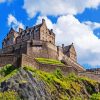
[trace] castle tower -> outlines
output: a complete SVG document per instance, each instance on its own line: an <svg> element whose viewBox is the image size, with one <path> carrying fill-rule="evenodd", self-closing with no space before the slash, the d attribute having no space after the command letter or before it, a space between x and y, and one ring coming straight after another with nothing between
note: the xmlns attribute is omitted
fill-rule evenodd
<svg viewBox="0 0 100 100"><path fill-rule="evenodd" d="M14 45L16 43L16 39L18 35L18 34L12 27L7 35L7 37L3 40L2 44L2 48L9 47L7 46Z"/></svg>
<svg viewBox="0 0 100 100"><path fill-rule="evenodd" d="M40 40L49 42L53 44L55 44L55 34L53 33L53 29L49 30L47 27L46 23L44 19L42 19L42 24L40 28Z"/></svg>
<svg viewBox="0 0 100 100"><path fill-rule="evenodd" d="M67 46L63 47L63 50L64 54L68 56L68 57L74 61L77 61L77 56L74 46L73 42L72 44Z"/></svg>

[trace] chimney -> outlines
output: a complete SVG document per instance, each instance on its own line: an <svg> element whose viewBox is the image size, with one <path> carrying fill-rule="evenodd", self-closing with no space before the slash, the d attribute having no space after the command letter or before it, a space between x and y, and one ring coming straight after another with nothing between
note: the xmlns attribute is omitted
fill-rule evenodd
<svg viewBox="0 0 100 100"><path fill-rule="evenodd" d="M64 44L62 44L62 48L64 48Z"/></svg>
<svg viewBox="0 0 100 100"><path fill-rule="evenodd" d="M45 23L45 19L42 19L42 24Z"/></svg>
<svg viewBox="0 0 100 100"><path fill-rule="evenodd" d="M73 45L74 45L74 43L70 44Z"/></svg>
<svg viewBox="0 0 100 100"><path fill-rule="evenodd" d="M51 29L51 32L53 32L53 29Z"/></svg>
<svg viewBox="0 0 100 100"><path fill-rule="evenodd" d="M28 26L26 26L26 29L28 29Z"/></svg>
<svg viewBox="0 0 100 100"><path fill-rule="evenodd" d="M24 30L22 28L19 28L19 33L20 33Z"/></svg>

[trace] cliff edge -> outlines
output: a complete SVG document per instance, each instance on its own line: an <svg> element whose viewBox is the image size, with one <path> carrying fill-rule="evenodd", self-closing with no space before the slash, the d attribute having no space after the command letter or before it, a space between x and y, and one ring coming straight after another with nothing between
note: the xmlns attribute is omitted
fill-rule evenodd
<svg viewBox="0 0 100 100"><path fill-rule="evenodd" d="M59 69L58 69L51 73L45 72L40 70L34 69L31 67L24 67L16 68L11 65L7 65L0 69L0 100L100 100L100 96L99 91L100 93L100 83L97 82L88 78L84 77L79 77L72 73L67 76L64 76ZM95 98L99 98L99 99L93 99Z"/></svg>

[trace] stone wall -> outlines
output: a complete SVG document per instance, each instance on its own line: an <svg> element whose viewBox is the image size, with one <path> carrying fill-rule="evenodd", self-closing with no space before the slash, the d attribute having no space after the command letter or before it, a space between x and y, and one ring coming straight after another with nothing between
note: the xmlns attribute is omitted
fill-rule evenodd
<svg viewBox="0 0 100 100"><path fill-rule="evenodd" d="M34 67L34 68L49 72L53 72L57 69L61 69L63 73L64 74L68 74L72 72L76 73L77 75L77 71L74 67L70 66L72 67L66 65L66 66L53 65L47 64L42 64L37 62L34 58L35 57L29 56L25 54L18 55L16 56L12 54L3 54L1 55L0 56L0 67L1 67L7 64L11 64L17 67L30 66Z"/></svg>
<svg viewBox="0 0 100 100"><path fill-rule="evenodd" d="M88 77L89 78L97 81L100 82L100 74L97 74L93 72L89 72L85 71L83 72L79 72L78 75L82 77Z"/></svg>
<svg viewBox="0 0 100 100"><path fill-rule="evenodd" d="M35 59L27 55L23 54L21 56L21 62L20 66L22 67L27 66L31 66L35 68L38 68L38 63L34 60Z"/></svg>
<svg viewBox="0 0 100 100"><path fill-rule="evenodd" d="M21 65L19 65L23 67L24 66L30 66L43 71L49 72L53 72L57 69L61 69L63 73L64 75L65 73L65 75L70 73L73 72L77 74L78 73L76 69L72 67L68 66L61 66L57 65L43 64L39 63L33 58L27 55L23 54L22 53L21 60Z"/></svg>
<svg viewBox="0 0 100 100"><path fill-rule="evenodd" d="M48 72L53 72L58 69L62 69L61 70L64 75L70 74L68 73L73 73L77 74L78 72L76 69L70 66L61 66L57 65L43 64L39 63L39 70L42 70Z"/></svg>
<svg viewBox="0 0 100 100"><path fill-rule="evenodd" d="M57 48L56 46L50 43L46 43L47 52L48 56L48 58L57 59L58 59Z"/></svg>
<svg viewBox="0 0 100 100"><path fill-rule="evenodd" d="M75 68L79 71L85 71L85 68L83 67L79 64L68 57L66 56L64 56L63 60L64 58L64 62L65 60L67 64Z"/></svg>
<svg viewBox="0 0 100 100"><path fill-rule="evenodd" d="M19 44L12 45L2 49L1 51L0 49L0 54L13 54L13 53L17 55L18 54L26 53L25 54L27 53L27 42L21 42L23 43Z"/></svg>
<svg viewBox="0 0 100 100"><path fill-rule="evenodd" d="M16 61L17 61L16 57L12 54L2 54L4 55L0 55L0 67L2 67L6 65L7 64L9 64L16 65Z"/></svg>
<svg viewBox="0 0 100 100"><path fill-rule="evenodd" d="M82 71L85 69L76 62L71 59L65 55L63 53L60 47L55 46L55 45L48 42L40 41L32 40L34 41L30 40L32 41L23 42L20 44L13 45L9 47L5 48L1 51L0 49L0 53L1 52L6 55L9 54L15 54L13 55L17 56L17 58L15 58L19 60L20 61L16 61L19 62L18 64L19 66L19 64L21 61L19 58L23 60L22 64L23 65L24 63L23 62L28 65L30 65L30 66L34 64L34 60L33 59L36 58L47 58L59 60L62 60L66 62L66 65L71 66L75 68L80 71ZM27 55L29 57L34 58L32 59L30 59L30 62L27 58L25 61L23 59L24 59L23 56L22 57L22 58L19 57L19 56L24 54ZM27 63L28 61L30 63L28 64ZM6 56L5 59L6 61Z"/></svg>
<svg viewBox="0 0 100 100"><path fill-rule="evenodd" d="M61 60L62 60L64 56L62 48L58 46L57 49L58 59Z"/></svg>
<svg viewBox="0 0 100 100"><path fill-rule="evenodd" d="M48 43L41 41L32 41L32 46L31 44L30 46L31 43L28 43L27 46L27 55L29 55L35 58L41 57L45 58L58 59L57 48L56 46L52 44L47 42Z"/></svg>

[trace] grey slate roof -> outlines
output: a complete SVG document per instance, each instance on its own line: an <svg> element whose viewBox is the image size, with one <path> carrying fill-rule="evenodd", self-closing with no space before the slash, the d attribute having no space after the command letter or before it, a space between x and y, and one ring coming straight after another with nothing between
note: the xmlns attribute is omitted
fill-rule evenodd
<svg viewBox="0 0 100 100"><path fill-rule="evenodd" d="M67 52L69 52L70 49L72 45L73 44L66 46L65 45L64 50Z"/></svg>

